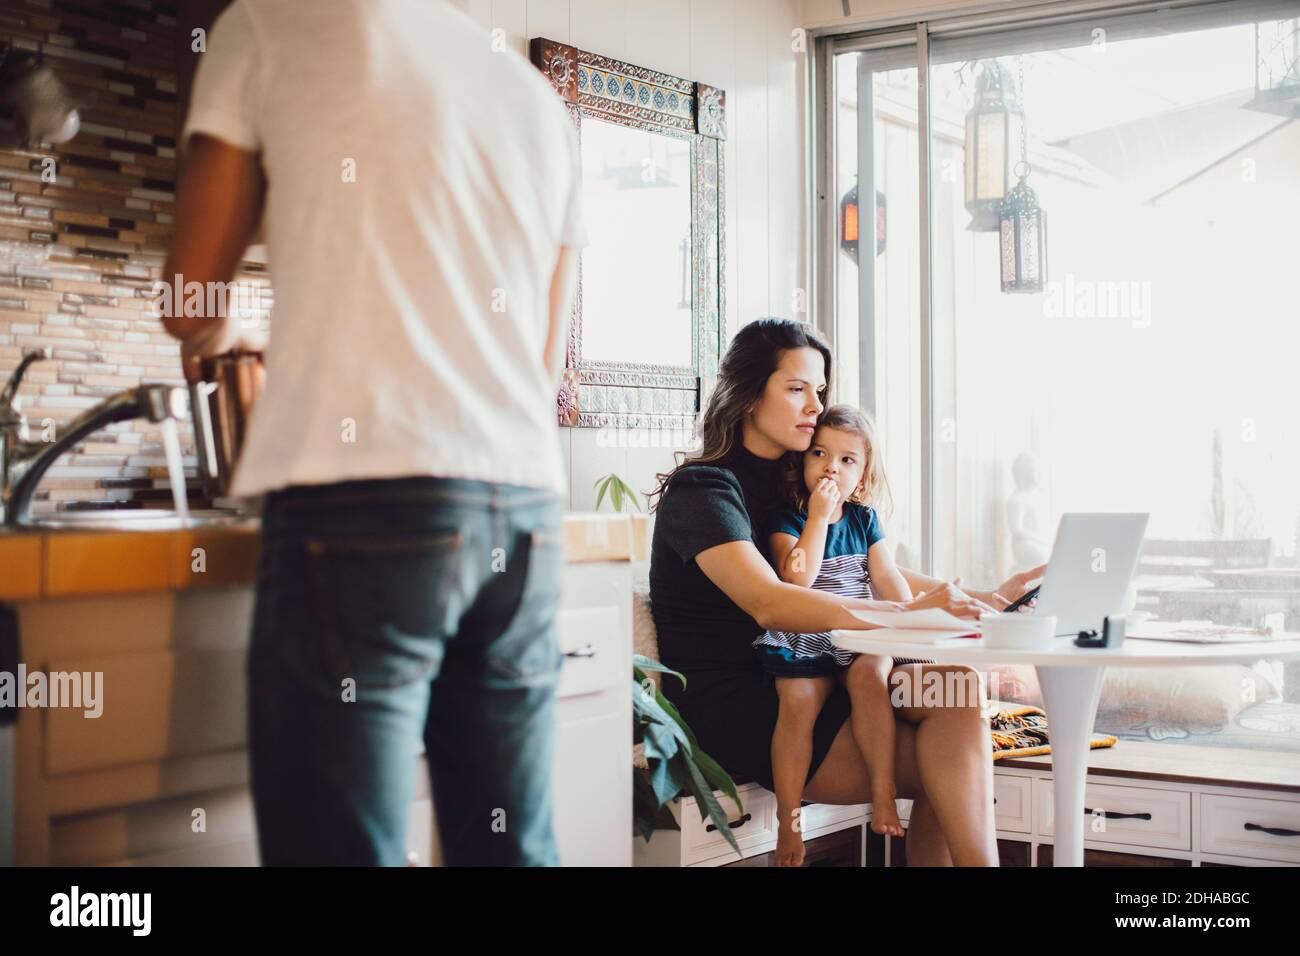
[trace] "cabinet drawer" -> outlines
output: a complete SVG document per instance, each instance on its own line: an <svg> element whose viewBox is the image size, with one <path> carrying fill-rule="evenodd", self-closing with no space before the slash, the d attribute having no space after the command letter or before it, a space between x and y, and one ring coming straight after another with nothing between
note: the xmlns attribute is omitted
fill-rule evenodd
<svg viewBox="0 0 1300 956"><path fill-rule="evenodd" d="M1201 818L1201 852L1252 857L1281 861L1300 863L1300 803L1267 799L1204 794L1200 796ZM1269 833L1263 828L1280 832Z"/></svg>
<svg viewBox="0 0 1300 956"><path fill-rule="evenodd" d="M184 865L219 865L224 858L218 848L251 841L255 851L256 837L251 792L241 787L196 793L54 818L50 826L50 863L55 866L95 866L184 852L184 859L194 861Z"/></svg>
<svg viewBox="0 0 1300 956"><path fill-rule="evenodd" d="M743 815L729 797L719 795L719 802L727 814L731 830L742 850L767 842L774 843L776 836L775 795L759 786L738 790L744 809ZM710 819L701 820L699 811L693 797L672 805L681 827L682 865L689 865L725 855L734 858L734 852L723 835L717 830Z"/></svg>
<svg viewBox="0 0 1300 956"><path fill-rule="evenodd" d="M44 771L51 776L157 760L240 749L246 744L246 699L245 652L241 650L194 648L97 659L55 660L48 665L50 670L100 674L101 716L88 718L84 709L59 707L46 710Z"/></svg>
<svg viewBox="0 0 1300 956"><path fill-rule="evenodd" d="M1138 846L1191 850L1191 794L1184 792L1170 791L1088 783L1085 788L1085 841L1127 844ZM1052 781L1039 779L1035 802L1039 805L1040 833L1050 835L1054 832Z"/></svg>
<svg viewBox="0 0 1300 956"><path fill-rule="evenodd" d="M566 655L557 692L558 697L563 698L598 692L621 683L630 684L632 677L630 668L623 666L623 650L629 642L623 633L619 610L612 606L588 608L563 609L558 613L557 624L561 646Z"/></svg>
<svg viewBox="0 0 1300 956"><path fill-rule="evenodd" d="M995 826L998 831L1032 832L1032 816L1031 809L1032 779L1027 777L994 774L994 808Z"/></svg>
<svg viewBox="0 0 1300 956"><path fill-rule="evenodd" d="M826 827L851 821L865 821L870 804L846 805L831 805L814 803L803 806L803 829L804 833L813 832Z"/></svg>

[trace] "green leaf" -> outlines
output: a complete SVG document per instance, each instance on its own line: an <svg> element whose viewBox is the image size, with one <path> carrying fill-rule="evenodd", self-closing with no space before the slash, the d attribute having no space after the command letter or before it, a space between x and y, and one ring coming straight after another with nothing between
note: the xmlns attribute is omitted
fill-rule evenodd
<svg viewBox="0 0 1300 956"><path fill-rule="evenodd" d="M675 719L665 711L658 700L644 693L638 688L635 696L634 709L638 716L648 717L652 722L645 725L645 733L647 738L658 732L655 728L662 728L678 740L687 753L692 752L694 746L689 731L683 727L679 720Z"/></svg>
<svg viewBox="0 0 1300 956"><path fill-rule="evenodd" d="M640 509L637 492L629 485L621 480L616 478L621 486L625 495L639 513Z"/></svg>
<svg viewBox="0 0 1300 956"><path fill-rule="evenodd" d="M673 770L676 761L664 759L653 764L650 779L650 784L656 798L661 806L677 797L685 788ZM678 759L685 759L678 754Z"/></svg>
<svg viewBox="0 0 1300 956"><path fill-rule="evenodd" d="M678 678L685 690L687 681L683 674L671 669L659 662L639 654L633 657L634 671L634 676L639 683L645 680L645 671L659 672L670 674Z"/></svg>
<svg viewBox="0 0 1300 956"><path fill-rule="evenodd" d="M598 511L605 494L609 486L609 480L607 477L600 485L599 491L596 502L595 509Z"/></svg>
<svg viewBox="0 0 1300 956"><path fill-rule="evenodd" d="M691 791L701 809L701 820L709 818L736 852L738 856L741 855L735 836L728 824L727 815L714 795L712 789L704 779L693 761L682 757L690 774Z"/></svg>
<svg viewBox="0 0 1300 956"><path fill-rule="evenodd" d="M647 761L653 756L669 760L682 750L681 745L687 742L679 734L675 733L673 728L663 724L651 724L646 727L645 741Z"/></svg>
<svg viewBox="0 0 1300 956"><path fill-rule="evenodd" d="M657 693L655 703L683 728L691 744L693 749L699 745L691 729L681 717L679 713L671 702L659 692Z"/></svg>
<svg viewBox="0 0 1300 956"><path fill-rule="evenodd" d="M648 733L645 742L645 755L650 768L649 782L656 795L660 805L676 797L682 789L682 785L672 770L674 758L682 754L676 738L663 727L655 727Z"/></svg>
<svg viewBox="0 0 1300 956"><path fill-rule="evenodd" d="M743 812L743 804L734 782L722 767L695 744L692 750L692 756L712 790L720 790L730 797Z"/></svg>

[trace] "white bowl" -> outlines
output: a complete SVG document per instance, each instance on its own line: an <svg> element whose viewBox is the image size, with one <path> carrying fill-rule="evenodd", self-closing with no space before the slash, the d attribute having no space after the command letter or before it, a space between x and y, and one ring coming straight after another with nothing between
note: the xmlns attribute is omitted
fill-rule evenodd
<svg viewBox="0 0 1300 956"><path fill-rule="evenodd" d="M983 645L987 647L1018 648L1043 648L1052 646L1056 628L1056 617L1014 612L1009 614L996 614L980 616L980 627Z"/></svg>

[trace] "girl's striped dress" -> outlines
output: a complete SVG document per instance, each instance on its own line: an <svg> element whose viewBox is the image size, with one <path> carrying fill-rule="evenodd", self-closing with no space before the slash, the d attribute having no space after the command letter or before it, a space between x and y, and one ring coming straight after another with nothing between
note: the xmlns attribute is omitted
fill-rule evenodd
<svg viewBox="0 0 1300 956"><path fill-rule="evenodd" d="M840 520L828 525L826 545L821 567L811 587L850 597L873 599L873 594L868 566L868 549L885 536L874 508L845 500ZM766 646L786 649L794 656L804 658L832 656L838 665L847 666L857 656L854 652L835 647L828 632L807 633L767 630L754 641L754 647ZM802 534L806 516L793 508L787 507L774 510L764 536L780 532L797 538ZM930 662L911 658L893 658L896 664Z"/></svg>

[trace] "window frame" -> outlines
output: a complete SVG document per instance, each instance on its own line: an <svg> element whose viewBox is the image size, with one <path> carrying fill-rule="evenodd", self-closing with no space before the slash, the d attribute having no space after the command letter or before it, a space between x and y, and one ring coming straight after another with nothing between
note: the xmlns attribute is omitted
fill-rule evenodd
<svg viewBox="0 0 1300 956"><path fill-rule="evenodd" d="M810 210L810 309L816 324L838 356L838 285L836 271L839 187L835 177L836 137L835 57L852 52L875 52L887 56L883 69L895 61L918 69L918 290L920 337L920 542L921 572L933 574L934 554L934 317L932 305L931 185L930 148L933 133L930 110L931 44L937 42L950 56L966 44L985 45L1004 39L1007 53L1049 48L1058 34L1084 21L1103 21L1119 40L1271 19L1290 19L1300 8L1294 0L1049 0L1031 5L925 17L879 17L810 31L813 42L805 77L809 98L807 198ZM843 396L874 413L874 385L860 370L874 367L875 320L861 321L873 308L875 299L859 296L859 395ZM871 143L869 132L873 122L859 123L859 143ZM874 272L874 257L864 256L858 261L861 272ZM859 275L859 289L873 289L873 277ZM875 182L862 176L864 150L859 146L859 183ZM867 170L872 166L871 150L866 150ZM864 194L874 196L874 185Z"/></svg>

